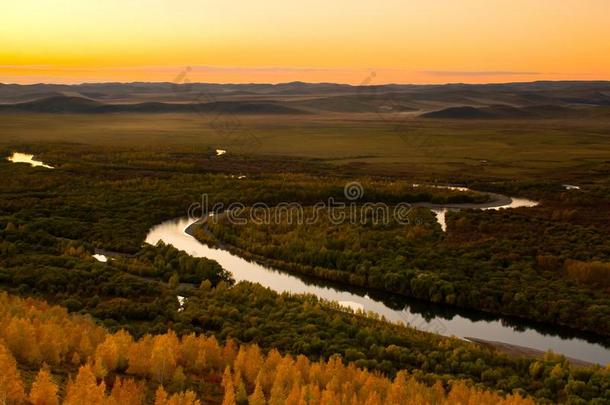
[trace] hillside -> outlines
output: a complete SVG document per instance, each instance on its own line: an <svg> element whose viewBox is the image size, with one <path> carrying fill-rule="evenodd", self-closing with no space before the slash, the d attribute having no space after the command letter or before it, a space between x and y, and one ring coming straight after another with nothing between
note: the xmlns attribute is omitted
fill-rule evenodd
<svg viewBox="0 0 610 405"><path fill-rule="evenodd" d="M432 112L422 114L421 117L425 118L446 119L482 119L495 118L492 114L482 109L469 106L465 106L461 107L452 107Z"/></svg>
<svg viewBox="0 0 610 405"><path fill-rule="evenodd" d="M593 108L571 107L560 105L537 105L521 107L517 107L506 105L494 105L486 107L463 106L455 107L451 107L426 113L419 115L423 118L438 119L551 119L584 118L591 117L600 114L606 113L607 109L603 107Z"/></svg>
<svg viewBox="0 0 610 405"><path fill-rule="evenodd" d="M125 104L108 104L82 97L66 96L55 96L32 101L13 104L0 104L0 111L13 111L55 113L121 113L125 112L140 113L166 113L175 112L198 113L210 113L221 114L225 113L246 114L304 114L302 110L271 102L259 102L233 101L202 103L174 103L152 102Z"/></svg>
<svg viewBox="0 0 610 405"><path fill-rule="evenodd" d="M0 111L18 111L41 112L53 113L68 112L91 112L101 107L103 104L93 100L85 98L59 95L27 102L14 104L4 104L0 105Z"/></svg>

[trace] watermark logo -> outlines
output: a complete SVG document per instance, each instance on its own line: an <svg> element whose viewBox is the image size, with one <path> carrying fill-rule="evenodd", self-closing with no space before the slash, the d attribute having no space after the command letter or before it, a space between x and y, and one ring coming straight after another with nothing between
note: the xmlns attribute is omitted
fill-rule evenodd
<svg viewBox="0 0 610 405"><path fill-rule="evenodd" d="M422 224L421 219L413 216L413 206L407 202L399 202L395 204L389 204L381 202L360 201L364 195L364 187L358 182L348 182L343 189L343 197L337 198L332 196L323 201L319 201L311 205L304 205L298 202L283 202L271 206L264 202L258 202L248 205L238 201L226 205L222 203L209 204L211 199L209 195L203 194L200 201L193 203L188 209L187 215L191 221L212 221L217 223L221 220L225 220L234 225L245 225L249 223L257 225L310 225L322 220L331 225L351 224L356 225L399 225Z"/></svg>
<svg viewBox="0 0 610 405"><path fill-rule="evenodd" d="M344 187L344 195L348 200L353 201L357 200L362 198L364 194L364 190L362 186L359 182L348 182Z"/></svg>

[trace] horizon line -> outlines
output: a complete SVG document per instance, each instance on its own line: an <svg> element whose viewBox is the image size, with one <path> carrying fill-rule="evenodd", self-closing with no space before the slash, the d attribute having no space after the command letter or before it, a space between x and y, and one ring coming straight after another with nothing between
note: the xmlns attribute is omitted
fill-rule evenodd
<svg viewBox="0 0 610 405"><path fill-rule="evenodd" d="M396 82L372 84L357 84L342 82L320 81L321 82L295 80L283 82L188 82L178 83L170 81L86 81L74 83L56 82L21 83L13 82L0 82L0 86L37 86L41 85L62 86L105 85L104 84L128 85L137 84L166 84L178 86L199 85L259 85L276 86L292 84L319 85L334 85L354 87L370 87L393 86L441 86L456 85L475 86L498 85L521 84L546 83L610 83L610 79L595 79L587 80L577 79L555 80L548 79L544 80L518 81L476 83L460 82L430 83L424 83L406 82L402 83Z"/></svg>

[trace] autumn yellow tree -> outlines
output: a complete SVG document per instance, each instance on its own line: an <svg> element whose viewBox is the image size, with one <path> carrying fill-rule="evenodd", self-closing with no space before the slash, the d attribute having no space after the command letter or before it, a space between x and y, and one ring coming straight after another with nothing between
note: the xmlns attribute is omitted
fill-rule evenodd
<svg viewBox="0 0 610 405"><path fill-rule="evenodd" d="M125 370L127 367L128 352L133 344L133 338L126 332L122 330L114 334L106 336L106 339L95 349L94 364L94 369L97 376L101 378L105 376L109 372L117 370Z"/></svg>
<svg viewBox="0 0 610 405"><path fill-rule="evenodd" d="M179 351L179 342L174 332L170 331L164 335L154 336L153 341L152 350L150 356L150 373L154 380L162 384L170 379L175 371L177 364L177 358Z"/></svg>
<svg viewBox="0 0 610 405"><path fill-rule="evenodd" d="M25 399L23 384L14 358L6 347L0 342L0 404L4 404L9 405L22 403Z"/></svg>
<svg viewBox="0 0 610 405"><path fill-rule="evenodd" d="M171 383L170 387L172 391L179 391L183 390L186 383L186 375L184 374L183 367L181 366L177 366L173 374L171 379Z"/></svg>
<svg viewBox="0 0 610 405"><path fill-rule="evenodd" d="M263 365L264 360L259 347L256 345L245 345L240 347L234 362L234 366L235 370L239 370L241 374L245 379L248 384L254 384L259 372Z"/></svg>
<svg viewBox="0 0 610 405"><path fill-rule="evenodd" d="M32 324L28 319L18 318L15 317L10 320L3 332L5 343L17 360L35 366L40 366L42 358L36 336L36 332Z"/></svg>
<svg viewBox="0 0 610 405"><path fill-rule="evenodd" d="M206 370L210 370L223 371L226 365L232 363L234 356L232 353L236 344L231 340L227 341L225 348L221 348L214 336L202 339L201 346L202 348L200 354L205 360L205 364Z"/></svg>
<svg viewBox="0 0 610 405"><path fill-rule="evenodd" d="M58 405L58 395L57 397L58 388L56 384L52 381L50 373L47 369L44 368L39 371L35 380L32 385L28 399L33 405Z"/></svg>
<svg viewBox="0 0 610 405"><path fill-rule="evenodd" d="M167 402L168 397L167 393L162 385L160 385L157 389L155 393L155 398L154 405L165 405Z"/></svg>
<svg viewBox="0 0 610 405"><path fill-rule="evenodd" d="M287 397L286 402L286 403L291 404L295 404L295 405L299 404L299 402L301 398L301 389L300 384L294 384L291 389Z"/></svg>
<svg viewBox="0 0 610 405"><path fill-rule="evenodd" d="M127 355L128 366L127 373L142 376L147 375L151 369L151 356L153 345L153 337L150 335L146 335L130 346Z"/></svg>
<svg viewBox="0 0 610 405"><path fill-rule="evenodd" d="M81 405L85 404L90 405L103 405L105 401L105 383L98 384L92 368L88 363L87 365L80 367L76 380L68 382L66 390L66 396L63 405Z"/></svg>
<svg viewBox="0 0 610 405"><path fill-rule="evenodd" d="M164 389L163 386L159 386L155 394L155 398L154 405L201 405L194 392L190 391L183 392L174 394L172 396L168 396L168 395Z"/></svg>
<svg viewBox="0 0 610 405"><path fill-rule="evenodd" d="M246 388L246 386L240 373L238 369L235 373L233 377L234 381L234 385L235 391L236 402L242 404L247 403L248 399Z"/></svg>
<svg viewBox="0 0 610 405"><path fill-rule="evenodd" d="M137 382L132 379L125 379L117 378L115 381L109 397L106 402L106 405L140 405L144 402L145 396L143 384Z"/></svg>
<svg viewBox="0 0 610 405"><path fill-rule="evenodd" d="M248 399L248 404L251 405L265 405L267 404L263 391L261 378L257 378L255 387L254 391L250 397Z"/></svg>
<svg viewBox="0 0 610 405"><path fill-rule="evenodd" d="M386 401L387 405L401 405L407 396L407 375L405 371L401 371L397 373L397 374L388 391L388 395Z"/></svg>
<svg viewBox="0 0 610 405"><path fill-rule="evenodd" d="M224 388L224 395L222 405L236 405L235 392L233 382L233 378L229 366L227 366L224 373L222 381L222 385Z"/></svg>
<svg viewBox="0 0 610 405"><path fill-rule="evenodd" d="M195 372L199 372L203 371L203 364L198 364L197 361L199 353L201 349L201 340L193 333L182 337L180 344L179 360L181 364L184 364L186 369L191 370ZM204 364L204 358L202 362Z"/></svg>
<svg viewBox="0 0 610 405"><path fill-rule="evenodd" d="M233 364L237 355L239 348L237 344L234 340L229 338L222 349L222 358L226 364Z"/></svg>

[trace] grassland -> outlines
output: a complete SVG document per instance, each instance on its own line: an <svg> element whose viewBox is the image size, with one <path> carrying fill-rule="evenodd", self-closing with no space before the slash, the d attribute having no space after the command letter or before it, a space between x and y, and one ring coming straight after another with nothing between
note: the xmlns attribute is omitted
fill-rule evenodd
<svg viewBox="0 0 610 405"><path fill-rule="evenodd" d="M314 158L355 173L392 174L449 181L453 180L509 178L533 176L565 181L610 158L610 120L535 120L525 121L513 120L447 121L419 119L407 114L334 114L290 116L183 114L108 114L100 115L72 114L0 113L0 144L7 146L55 143L78 143L125 148L144 147L148 150L167 150L194 152L218 148L225 149L232 153L272 157L280 156Z"/></svg>

